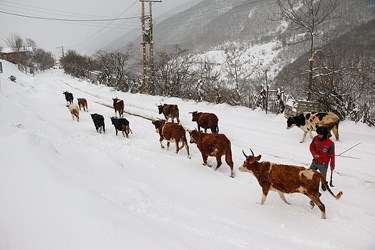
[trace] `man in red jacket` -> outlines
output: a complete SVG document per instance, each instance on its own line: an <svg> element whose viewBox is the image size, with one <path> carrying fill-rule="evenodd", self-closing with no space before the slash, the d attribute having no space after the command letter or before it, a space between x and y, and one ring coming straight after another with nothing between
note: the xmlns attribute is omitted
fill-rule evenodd
<svg viewBox="0 0 375 250"><path fill-rule="evenodd" d="M310 151L313 157L312 163L309 169L319 170L322 175L326 180L326 176L329 163L330 163L330 167L333 172L335 165L335 146L333 141L328 138L328 129L325 127L318 127L316 131L318 135L314 137L310 145ZM326 189L322 183L322 190L325 191Z"/></svg>

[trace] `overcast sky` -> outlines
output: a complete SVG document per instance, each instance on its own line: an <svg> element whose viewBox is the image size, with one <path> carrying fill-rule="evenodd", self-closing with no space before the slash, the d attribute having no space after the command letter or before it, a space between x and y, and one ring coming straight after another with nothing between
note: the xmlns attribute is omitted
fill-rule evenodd
<svg viewBox="0 0 375 250"><path fill-rule="evenodd" d="M83 54L88 53L105 45L114 39L131 30L136 28L140 28L140 15L141 3L137 0L109 0L103 1L81 0L66 0L62 1L52 0L0 0L0 46L6 47L5 40L13 33L20 35L23 39L30 38L36 42L38 47L51 52L55 55L61 53L61 46L63 46L65 51L71 49ZM174 10L190 6L201 0L162 0L162 3L154 3L152 8L154 20L157 24L159 15L167 14ZM86 20L110 19L116 18L121 20L109 21L83 21ZM145 8L148 10L148 3Z"/></svg>

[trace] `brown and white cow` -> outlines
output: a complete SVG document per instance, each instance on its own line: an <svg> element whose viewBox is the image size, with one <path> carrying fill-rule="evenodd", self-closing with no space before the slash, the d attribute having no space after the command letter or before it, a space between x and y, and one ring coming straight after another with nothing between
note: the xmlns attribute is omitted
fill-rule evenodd
<svg viewBox="0 0 375 250"><path fill-rule="evenodd" d="M79 123L79 108L77 104L73 103L70 104L68 104L65 106L69 108L68 109L72 116L73 120L76 118Z"/></svg>
<svg viewBox="0 0 375 250"><path fill-rule="evenodd" d="M233 165L232 155L231 148L231 143L229 139L223 134L218 134L214 133L210 134L195 130L189 131L190 137L190 143L196 143L199 150L200 150L203 160L203 165L207 165L207 160L208 156L212 156L216 158L217 163L216 170L222 165L221 157L225 154L225 161L229 166L231 170L230 177L234 178Z"/></svg>
<svg viewBox="0 0 375 250"><path fill-rule="evenodd" d="M85 98L77 98L79 108L81 111L81 107L84 111L88 112L88 108L87 101Z"/></svg>
<svg viewBox="0 0 375 250"><path fill-rule="evenodd" d="M123 117L124 107L124 101L116 97L117 98L112 98L113 100L113 106L115 111L115 115L118 111L119 114L119 117Z"/></svg>
<svg viewBox="0 0 375 250"><path fill-rule="evenodd" d="M210 128L212 133L217 133L219 132L218 123L218 118L215 114L211 113L194 111L195 112L191 112L192 116L192 121L196 121L198 126L198 130L199 132L201 127L203 128L205 133L206 133L208 128Z"/></svg>
<svg viewBox="0 0 375 250"><path fill-rule="evenodd" d="M159 141L160 141L161 148L164 148L164 145L162 143L163 139L167 141L167 147L169 150L170 141L174 141L176 145L176 154L185 146L187 153L189 159L190 157L189 148L186 137L186 132L184 128L179 124L171 122L168 122L164 120L152 120L153 125L154 124L156 131L156 133L158 133L160 137ZM182 143L181 147L179 147L179 142L183 142Z"/></svg>
<svg viewBox="0 0 375 250"><path fill-rule="evenodd" d="M285 203L289 204L286 200L284 194L287 193L300 193L309 197L311 201L310 202L311 207L313 208L315 203L318 206L322 213L321 218L326 219L325 206L320 199L321 194L319 191L319 185L321 181L330 194L338 200L344 194L340 192L336 195L333 194L324 178L318 171L304 168L306 167L277 164L269 162L259 162L261 155L255 156L252 150L250 149L252 156L247 156L243 151L243 153L246 158L243 164L239 169L242 172L250 172L255 176L262 189L263 196L262 194L261 204L263 205L265 202L269 191L274 191L278 193L280 197Z"/></svg>
<svg viewBox="0 0 375 250"><path fill-rule="evenodd" d="M161 104L156 106L158 106L158 108L159 114L163 114L167 122L170 117L173 123L176 117L177 123L180 123L179 116L179 110L177 105L173 104Z"/></svg>
<svg viewBox="0 0 375 250"><path fill-rule="evenodd" d="M296 116L292 116L287 119L287 130L295 126L299 127L300 129L304 131L303 137L300 143L303 142L308 132L311 139L312 137L312 131L316 131L317 127L323 126L328 128L329 134L328 132L328 137L332 137L330 131L332 130L337 140L339 140L339 136L338 129L340 119L336 114L329 112L304 112Z"/></svg>

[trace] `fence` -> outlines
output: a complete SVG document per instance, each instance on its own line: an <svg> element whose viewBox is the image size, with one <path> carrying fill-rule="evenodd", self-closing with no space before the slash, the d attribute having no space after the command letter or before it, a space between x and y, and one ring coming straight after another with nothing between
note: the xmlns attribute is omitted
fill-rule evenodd
<svg viewBox="0 0 375 250"><path fill-rule="evenodd" d="M295 100L297 101L293 101L292 104L288 104L288 102L285 106L284 115L286 118L297 115L303 112L310 111L315 111L317 112L322 111L321 105L317 102L309 101Z"/></svg>

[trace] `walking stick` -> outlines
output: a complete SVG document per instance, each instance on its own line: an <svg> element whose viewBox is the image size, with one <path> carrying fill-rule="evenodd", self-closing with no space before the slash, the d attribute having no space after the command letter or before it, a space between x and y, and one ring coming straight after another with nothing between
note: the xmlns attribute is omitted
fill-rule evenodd
<svg viewBox="0 0 375 250"><path fill-rule="evenodd" d="M333 175L333 171L331 168L331 172L329 185L332 187L334 187L332 180Z"/></svg>

